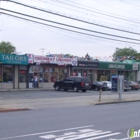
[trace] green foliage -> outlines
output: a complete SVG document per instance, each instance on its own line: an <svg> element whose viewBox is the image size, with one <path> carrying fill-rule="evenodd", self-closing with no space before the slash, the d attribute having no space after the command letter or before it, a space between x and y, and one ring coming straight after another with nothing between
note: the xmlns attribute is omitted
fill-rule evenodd
<svg viewBox="0 0 140 140"><path fill-rule="evenodd" d="M16 49L10 42L6 42L2 41L0 44L0 53L9 54L16 53Z"/></svg>
<svg viewBox="0 0 140 140"><path fill-rule="evenodd" d="M137 50L136 50L131 47L127 48L126 47L124 48L116 48L116 49L113 55L113 60L115 61L118 56L137 56L138 54Z"/></svg>

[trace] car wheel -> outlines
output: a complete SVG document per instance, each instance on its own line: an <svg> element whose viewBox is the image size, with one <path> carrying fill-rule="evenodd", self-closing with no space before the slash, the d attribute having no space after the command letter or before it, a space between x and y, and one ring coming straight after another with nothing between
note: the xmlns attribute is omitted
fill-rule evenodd
<svg viewBox="0 0 140 140"><path fill-rule="evenodd" d="M78 92L78 87L76 85L73 89L74 92Z"/></svg>
<svg viewBox="0 0 140 140"><path fill-rule="evenodd" d="M88 90L84 89L83 88L82 92L86 92Z"/></svg>
<svg viewBox="0 0 140 140"><path fill-rule="evenodd" d="M59 91L60 89L61 88L57 85L55 88L56 91Z"/></svg>

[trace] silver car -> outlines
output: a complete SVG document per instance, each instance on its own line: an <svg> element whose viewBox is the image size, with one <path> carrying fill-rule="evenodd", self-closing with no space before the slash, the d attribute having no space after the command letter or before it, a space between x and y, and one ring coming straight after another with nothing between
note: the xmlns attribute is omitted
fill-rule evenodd
<svg viewBox="0 0 140 140"><path fill-rule="evenodd" d="M111 81L101 81L102 83L106 83L107 85L107 90L111 90L112 86L112 85Z"/></svg>

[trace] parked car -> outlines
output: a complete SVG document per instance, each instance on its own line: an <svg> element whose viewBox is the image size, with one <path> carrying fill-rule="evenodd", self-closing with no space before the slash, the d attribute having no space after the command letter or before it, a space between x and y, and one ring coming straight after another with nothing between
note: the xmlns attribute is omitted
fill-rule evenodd
<svg viewBox="0 0 140 140"><path fill-rule="evenodd" d="M107 85L107 90L111 90L112 86L112 85L111 81L101 81L102 83L106 83Z"/></svg>
<svg viewBox="0 0 140 140"><path fill-rule="evenodd" d="M96 81L98 82L93 82L91 86L91 91L93 89L97 91L101 90L100 89L104 91L108 89L106 88L108 88L106 83L102 82L100 82Z"/></svg>
<svg viewBox="0 0 140 140"><path fill-rule="evenodd" d="M58 90L63 89L66 91L68 91L70 89L74 91L74 92L78 92L78 90L82 90L82 92L86 92L87 90L91 88L91 86L90 79L87 77L73 76L69 76L71 77L68 77L62 80L63 81L58 81L54 83L54 87L56 91L60 91Z"/></svg>
<svg viewBox="0 0 140 140"><path fill-rule="evenodd" d="M129 84L129 81L128 80L124 80L124 91L132 90L131 89L131 88Z"/></svg>
<svg viewBox="0 0 140 140"><path fill-rule="evenodd" d="M128 81L129 85L130 86L132 90L138 90L139 88L139 84L133 81Z"/></svg>

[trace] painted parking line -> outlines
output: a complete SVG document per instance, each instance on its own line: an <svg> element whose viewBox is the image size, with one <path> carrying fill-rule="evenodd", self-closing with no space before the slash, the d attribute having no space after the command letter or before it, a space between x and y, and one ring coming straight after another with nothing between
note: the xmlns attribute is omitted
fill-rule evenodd
<svg viewBox="0 0 140 140"><path fill-rule="evenodd" d="M114 139L110 138L112 139L106 139L109 140L131 140L128 138L124 138L118 139Z"/></svg>
<svg viewBox="0 0 140 140"><path fill-rule="evenodd" d="M107 131L103 132L102 130L98 130L90 129L89 130L85 129L83 130L77 130L76 132L72 132L66 133L59 135L52 135L54 134L41 136L39 137L44 139L51 140L82 140L80 139L85 140L92 140L104 138L113 136L121 134L122 133L118 132L112 133L111 131Z"/></svg>
<svg viewBox="0 0 140 140"><path fill-rule="evenodd" d="M93 125L89 125L87 126L75 127L71 128L63 129L51 131L46 132L42 132L29 134L22 135L16 136L7 137L3 138L0 138L0 140L3 140L14 139L26 137L36 136L41 135L53 133L61 132L65 131L69 131L79 129L81 129L93 127Z"/></svg>
<svg viewBox="0 0 140 140"><path fill-rule="evenodd" d="M98 131L91 129L93 130L88 131L78 130L80 132L73 132L65 133L62 135L60 135L56 136L58 135L53 135L53 138L52 135L39 136L42 138L48 139L55 138L57 140L58 139L59 140L67 138L69 138L73 139L73 138L78 136L82 136L82 137L86 135L91 135L92 133L96 134L95 133L103 132L99 130Z"/></svg>

